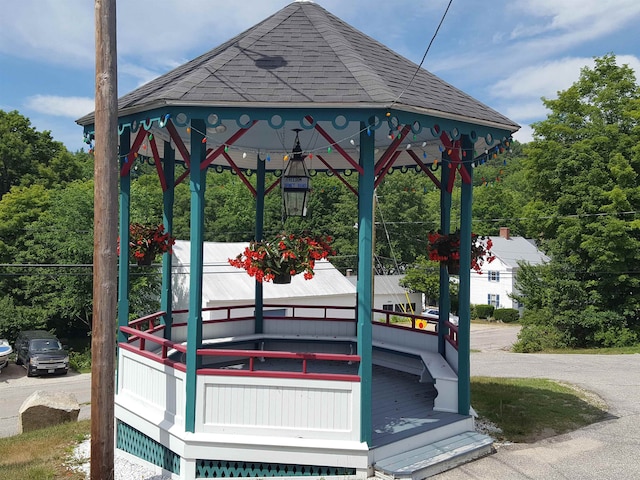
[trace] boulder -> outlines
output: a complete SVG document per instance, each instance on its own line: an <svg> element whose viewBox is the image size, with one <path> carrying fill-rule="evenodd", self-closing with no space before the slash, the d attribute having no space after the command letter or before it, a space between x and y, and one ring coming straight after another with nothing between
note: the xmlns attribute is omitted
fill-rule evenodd
<svg viewBox="0 0 640 480"><path fill-rule="evenodd" d="M36 391L24 401L19 410L18 432L22 433L40 429L66 422L77 421L80 410L80 406L74 395L69 393L60 392Z"/></svg>

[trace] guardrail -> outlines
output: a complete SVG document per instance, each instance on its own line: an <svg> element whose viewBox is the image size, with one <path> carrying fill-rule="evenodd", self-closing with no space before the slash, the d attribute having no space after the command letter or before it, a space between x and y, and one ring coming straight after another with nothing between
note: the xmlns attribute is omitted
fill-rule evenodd
<svg viewBox="0 0 640 480"><path fill-rule="evenodd" d="M359 362L361 358L357 355L250 350L235 350L208 348L201 348L197 350L197 356L238 356L249 360L249 370L209 368L200 368L198 374L209 375L261 376L284 378L310 378L354 381L357 376L349 375L311 373L306 370L308 360ZM184 364L168 357L170 350L186 353L186 345L169 340L158 335L165 327L160 320L167 312L159 311L130 322L128 326L119 327L121 331L129 336L126 343L121 343L120 347L132 351L183 371L187 368ZM287 309L289 314L282 315L266 314L263 321L280 320L301 322L322 320L324 322L355 322L355 307L341 306L266 304L264 308ZM373 309L373 313L383 315L384 320L374 320L375 325L429 335L438 335L438 321L418 315L377 309ZM217 319L203 320L203 324L211 324L255 319L254 315L246 315L246 309L254 309L255 305L240 305L236 306L210 307L202 309L203 313L214 311L222 314ZM255 370L255 358L278 358L297 359L302 361L302 368L300 372L280 372ZM458 327L447 321L448 332L444 338L457 350L458 346ZM393 322L393 317L406 318L406 323ZM187 314L189 310L174 310L174 314ZM173 327L183 327L187 323L174 323ZM149 342L157 347L147 348Z"/></svg>

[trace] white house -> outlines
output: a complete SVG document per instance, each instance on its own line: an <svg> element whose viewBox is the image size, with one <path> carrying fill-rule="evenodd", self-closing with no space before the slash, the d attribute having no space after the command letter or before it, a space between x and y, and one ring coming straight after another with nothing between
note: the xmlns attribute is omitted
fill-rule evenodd
<svg viewBox="0 0 640 480"><path fill-rule="evenodd" d="M470 304L490 304L497 308L514 308L520 310L520 305L509 296L515 291L514 285L519 261L523 261L535 266L549 261L548 257L537 248L532 240L517 236L511 236L509 228L503 227L500 231L500 236L490 236L493 243L491 250L496 257L494 261L490 263L484 262L480 273L471 270L470 285Z"/></svg>
<svg viewBox="0 0 640 480"><path fill-rule="evenodd" d="M232 305L245 305L255 303L255 279L242 270L230 265L227 260L243 252L248 242L236 243L204 242L203 249L204 272L202 285L203 295L202 308ZM354 285L328 261L322 260L316 263L314 279L305 280L302 275L294 276L290 284L282 285L265 282L263 286L265 304L312 305L353 306L356 290ZM173 308L177 310L188 309L189 287L190 241L177 240L173 248L173 273L172 277L173 293Z"/></svg>

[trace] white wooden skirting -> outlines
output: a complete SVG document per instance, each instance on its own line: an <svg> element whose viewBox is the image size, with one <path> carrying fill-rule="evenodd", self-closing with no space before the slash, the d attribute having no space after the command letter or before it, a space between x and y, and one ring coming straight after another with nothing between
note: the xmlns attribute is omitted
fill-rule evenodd
<svg viewBox="0 0 640 480"><path fill-rule="evenodd" d="M360 384L356 382L289 379L209 376L198 376L196 426L197 432L265 436L292 437L299 439L345 440L354 441L359 439L360 431L359 407L360 403Z"/></svg>

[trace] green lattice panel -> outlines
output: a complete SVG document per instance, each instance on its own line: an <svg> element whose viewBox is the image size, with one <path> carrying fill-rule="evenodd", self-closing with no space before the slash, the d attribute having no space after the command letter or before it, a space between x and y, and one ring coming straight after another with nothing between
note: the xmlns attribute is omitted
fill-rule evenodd
<svg viewBox="0 0 640 480"><path fill-rule="evenodd" d="M180 457L175 453L164 446L125 423L118 421L116 432L117 438L116 447L128 453L173 473L180 474Z"/></svg>
<svg viewBox="0 0 640 480"><path fill-rule="evenodd" d="M196 478L233 478L242 477L246 478L265 477L308 476L310 477L355 475L355 469L339 467L303 465L283 464L252 462L222 461L220 460L198 460L196 468Z"/></svg>

